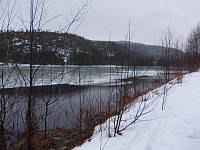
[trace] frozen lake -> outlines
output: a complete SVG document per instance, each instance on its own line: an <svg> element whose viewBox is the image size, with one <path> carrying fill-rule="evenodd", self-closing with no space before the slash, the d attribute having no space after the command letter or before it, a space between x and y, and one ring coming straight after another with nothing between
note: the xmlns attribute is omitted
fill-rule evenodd
<svg viewBox="0 0 200 150"><path fill-rule="evenodd" d="M120 79L124 79L134 77L141 76L145 76L156 77L160 71L160 67L138 67L135 69L134 67L110 66L60 66L56 65L50 66L52 65L39 66L35 65L33 68L34 75L33 82L33 86L42 86L62 84L77 85L99 85L104 86L111 85L115 85L120 82L121 83ZM20 65L16 66L10 65L5 66L1 66L0 77L5 79L4 80L2 85L2 79L0 82L0 89L4 84L4 88L27 87L29 86L29 65Z"/></svg>
<svg viewBox="0 0 200 150"><path fill-rule="evenodd" d="M155 79L160 71L160 67L137 67L137 70L133 67L111 66L66 66L68 67L60 66L39 66L34 66L34 81L33 96L36 108L36 114L38 114L38 122L43 130L43 121L46 108L44 104L48 104L48 130L57 127L70 127L78 120L74 120L79 113L80 101L84 112L93 111L93 114L98 114L98 112L103 110L107 107L108 103L112 103L112 107L114 107L116 102L110 99L117 99L123 87L120 87L126 83L127 83L130 96L134 94L133 87L136 86L136 91L147 90L155 86ZM14 102L12 114L13 112L14 119L12 120L13 124L17 125L19 129L25 128L25 117L29 92L29 65L23 65L15 66L9 65L7 66L1 67L1 75L3 75L4 80L4 84L6 95L10 102ZM136 77L138 83L132 83L137 81L132 77ZM1 89L3 84L1 79Z"/></svg>

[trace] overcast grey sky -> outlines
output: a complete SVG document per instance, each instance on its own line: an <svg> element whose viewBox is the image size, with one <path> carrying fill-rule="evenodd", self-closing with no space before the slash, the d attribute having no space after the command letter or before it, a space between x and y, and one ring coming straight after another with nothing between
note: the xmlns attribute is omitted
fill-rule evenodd
<svg viewBox="0 0 200 150"><path fill-rule="evenodd" d="M169 25L174 29L176 36L186 38L190 32L197 24L200 20L200 0L90 0L89 11L86 17L81 25L78 29L76 33L89 39L94 40L109 40L110 29L111 31L111 40L125 40L125 36L128 31L128 23L130 18L131 24L131 31L135 33L131 41L149 44L158 44L158 40L161 35L163 29L166 29ZM69 2L74 11L79 3L80 4L81 0L49 0L49 4L50 16L54 15L63 10L66 12L69 10ZM58 24L54 22L47 24L49 25L45 27L53 30L58 30ZM27 4L21 3L21 4L23 15L27 14L22 8L28 7ZM57 21L61 24L64 19L60 19ZM19 0L23 1L27 3L27 0Z"/></svg>
<svg viewBox="0 0 200 150"><path fill-rule="evenodd" d="M128 30L128 20L131 19L131 29L134 33L132 41L150 44L157 44L158 39L161 35L162 30L170 26L174 29L176 35L185 38L196 25L200 20L200 0L92 0L91 8L85 20L78 30L78 34L82 35L90 39L101 40L109 40L109 31L111 30L112 34L111 36L111 40L124 40L126 34Z"/></svg>

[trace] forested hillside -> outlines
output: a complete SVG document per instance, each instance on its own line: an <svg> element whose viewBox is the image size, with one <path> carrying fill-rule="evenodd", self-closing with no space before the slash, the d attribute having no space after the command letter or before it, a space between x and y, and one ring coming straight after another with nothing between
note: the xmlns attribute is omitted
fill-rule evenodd
<svg viewBox="0 0 200 150"><path fill-rule="evenodd" d="M124 45L119 45L113 42L99 41L94 41L88 40L82 37L72 34L55 32L43 31L38 32L34 31L33 48L33 64L64 64L64 59L66 59L68 64L81 65L106 65L110 64L119 65L153 65L154 61L153 57L140 52L132 51ZM30 32L21 30L23 31L13 31L5 32L1 31L0 36L0 51L1 53L0 58L0 62L13 63L15 62L20 63L30 63Z"/></svg>

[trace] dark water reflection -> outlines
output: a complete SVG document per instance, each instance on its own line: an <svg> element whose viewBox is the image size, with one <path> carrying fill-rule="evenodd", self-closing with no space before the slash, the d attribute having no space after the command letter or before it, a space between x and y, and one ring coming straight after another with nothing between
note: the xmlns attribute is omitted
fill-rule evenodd
<svg viewBox="0 0 200 150"><path fill-rule="evenodd" d="M89 111L94 115L98 113L107 109L108 101L111 106L111 109L114 108L118 94L123 92L125 86L130 96L134 96L134 88L135 86L137 91L143 91L147 90L156 86L155 79L146 77L141 78L137 80L137 84L130 83L134 79L126 79L129 84L123 85L125 84L114 86L116 85L108 86L80 86L64 84L59 85L43 86L38 86L33 88L33 93L32 97L34 102L34 113L35 121L39 126L40 130L44 130L45 115L46 118L48 130L58 127L65 127L69 128L74 127L78 124L80 112L82 112L84 117ZM7 98L15 102L13 106L12 117L8 124L10 128L17 130L25 130L25 122L27 107L27 103L29 92L29 88L20 87L22 88L16 88L4 89L4 92Z"/></svg>

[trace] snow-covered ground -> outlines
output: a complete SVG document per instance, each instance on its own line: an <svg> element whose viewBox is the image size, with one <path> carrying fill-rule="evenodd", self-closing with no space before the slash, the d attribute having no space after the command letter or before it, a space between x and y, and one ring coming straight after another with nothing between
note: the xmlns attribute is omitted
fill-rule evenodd
<svg viewBox="0 0 200 150"><path fill-rule="evenodd" d="M144 106L147 108L143 113L151 111L145 115L142 115L136 123L129 126L126 130L122 131L122 135L118 135L114 138L112 132L111 135L113 137L108 138L108 127L107 129L108 122L105 123L96 127L92 137L92 141L87 141L81 146L75 148L74 150L200 150L200 72L185 75L181 84L173 84L177 82L175 80L161 87L150 92L146 95L147 101L135 103L123 116L123 121L121 125L121 129L131 122L131 120L140 107L138 106ZM170 88L167 94L166 105L164 110L162 110L163 92L166 87ZM113 123L111 121L111 132L113 127ZM102 129L102 132L99 130Z"/></svg>

